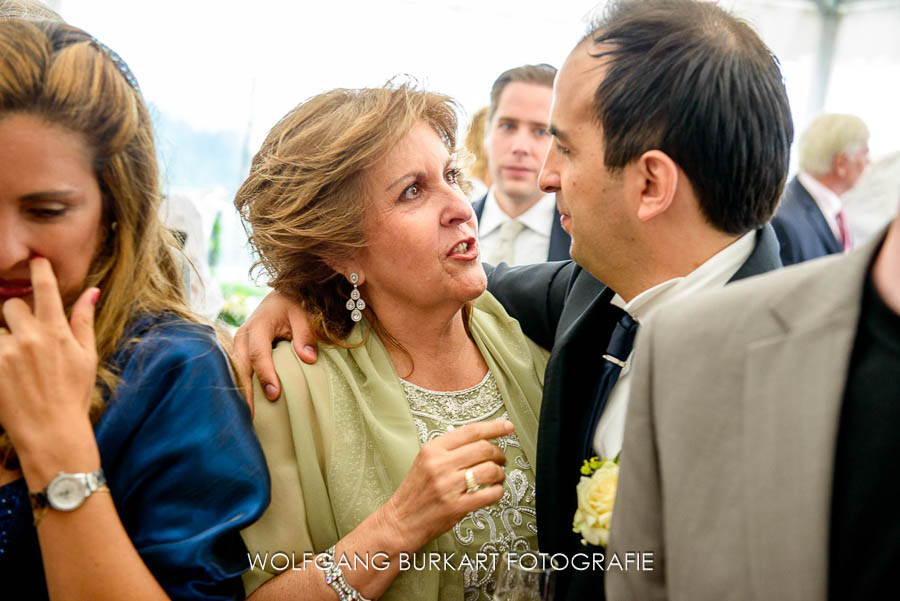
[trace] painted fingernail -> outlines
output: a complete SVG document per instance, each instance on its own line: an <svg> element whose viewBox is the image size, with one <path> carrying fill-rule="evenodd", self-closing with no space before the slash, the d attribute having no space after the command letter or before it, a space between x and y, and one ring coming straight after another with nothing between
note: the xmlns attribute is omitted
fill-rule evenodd
<svg viewBox="0 0 900 601"><path fill-rule="evenodd" d="M100 289L95 289L91 297L91 303L94 307L97 304L101 293Z"/></svg>
<svg viewBox="0 0 900 601"><path fill-rule="evenodd" d="M267 384L265 387L265 391L266 395L270 400L274 400L277 395L277 388L271 384Z"/></svg>

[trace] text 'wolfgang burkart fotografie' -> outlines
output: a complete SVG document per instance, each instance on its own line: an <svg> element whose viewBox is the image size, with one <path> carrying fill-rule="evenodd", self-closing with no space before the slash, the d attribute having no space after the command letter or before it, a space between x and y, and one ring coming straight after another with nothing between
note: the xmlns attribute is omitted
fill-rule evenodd
<svg viewBox="0 0 900 601"><path fill-rule="evenodd" d="M541 570L609 571L614 570L654 571L653 551L628 551L630 552L605 554L601 552L575 554L571 555L528 552L520 553L476 553L472 555L457 553L400 553L393 559L399 564L400 571L461 571L470 569L493 571L504 561L508 569L517 568L530 571ZM295 571L311 569L328 570L335 564L343 570L370 570L382 571L390 569L392 562L391 556L386 552L342 554L335 554L333 561L329 556L308 552L279 552L247 554L251 569L280 572L291 570Z"/></svg>

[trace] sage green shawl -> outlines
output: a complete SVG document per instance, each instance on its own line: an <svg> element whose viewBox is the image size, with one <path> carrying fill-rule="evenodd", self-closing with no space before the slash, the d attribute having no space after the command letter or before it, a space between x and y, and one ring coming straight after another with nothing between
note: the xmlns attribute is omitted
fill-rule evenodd
<svg viewBox="0 0 900 601"><path fill-rule="evenodd" d="M272 502L261 519L242 533L251 556L278 553L295 554L296 564L301 564L304 552L320 552L333 545L389 499L406 476L420 447L413 418L388 353L365 319L352 330L347 342L366 344L348 349L322 345L316 365L303 364L287 341L278 345L272 356L283 387L282 396L275 404L266 400L256 380L254 425L265 453L272 480ZM497 384L527 460L535 466L537 428L547 353L524 336L518 323L508 315L496 299L487 292L476 300L469 329ZM402 571L382 597L386 600L458 600L463 598L462 571ZM265 571L255 567L243 577L248 595L279 572L268 564ZM452 554L458 551L452 534L445 533L418 551Z"/></svg>

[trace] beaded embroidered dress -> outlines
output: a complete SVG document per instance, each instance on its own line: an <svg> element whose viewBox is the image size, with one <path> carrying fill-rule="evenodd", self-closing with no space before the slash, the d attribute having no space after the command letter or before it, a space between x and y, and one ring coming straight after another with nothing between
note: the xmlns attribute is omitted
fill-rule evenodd
<svg viewBox="0 0 900 601"><path fill-rule="evenodd" d="M464 571L478 557L474 554L535 547L534 476L529 463L534 461L543 379L548 353L525 337L519 325L488 292L474 302L469 326L471 334L488 367L489 377L471 389L447 393L428 391L401 381L388 354L364 317L347 337L347 347L321 345L317 364L308 365L299 360L290 342L281 342L273 352L273 361L283 386L279 403L257 402L254 421L272 476L272 503L264 516L242 533L251 556L282 552L302 558L304 553L318 553L332 546L388 501L406 478L423 441L468 422L497 419L507 415L515 426L515 434L498 440L507 456L506 492L502 501L464 517L459 524L415 550L420 562L403 569L380 598L384 601L452 601L489 599L490 569ZM254 565L243 577L247 594L284 571L270 563ZM455 567L420 565L424 557L452 558ZM254 394L261 399L263 393L257 381Z"/></svg>
<svg viewBox="0 0 900 601"><path fill-rule="evenodd" d="M458 548L458 557L467 554L472 561L462 566L465 601L490 600L493 591L496 567L503 552L510 551L521 553L537 549L537 530L535 516L535 478L533 468L528 461L514 432L496 440L506 457L504 495L497 503L469 513L452 528L451 532ZM418 435L421 444L466 424L497 419L509 419L496 382L489 371L477 386L463 390L448 392L432 391L403 380L401 384L409 404ZM484 554L487 560L478 562L479 554Z"/></svg>

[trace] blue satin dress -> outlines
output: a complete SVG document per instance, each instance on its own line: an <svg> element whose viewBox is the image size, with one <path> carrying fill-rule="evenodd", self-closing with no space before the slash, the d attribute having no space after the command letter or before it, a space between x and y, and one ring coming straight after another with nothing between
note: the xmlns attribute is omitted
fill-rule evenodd
<svg viewBox="0 0 900 601"><path fill-rule="evenodd" d="M234 385L227 362L211 328L169 316L134 320L121 340L140 339L134 344L125 343L112 360L121 375L120 384L95 428L102 463L119 517L142 559L172 599L244 599L240 575L249 568L246 550L239 533L261 515L269 503L269 479L265 459L253 430L247 404ZM40 551L24 478L0 487L0 581L4 590L22 599L47 599L47 594ZM103 552L98 549L84 549L85 553Z"/></svg>

